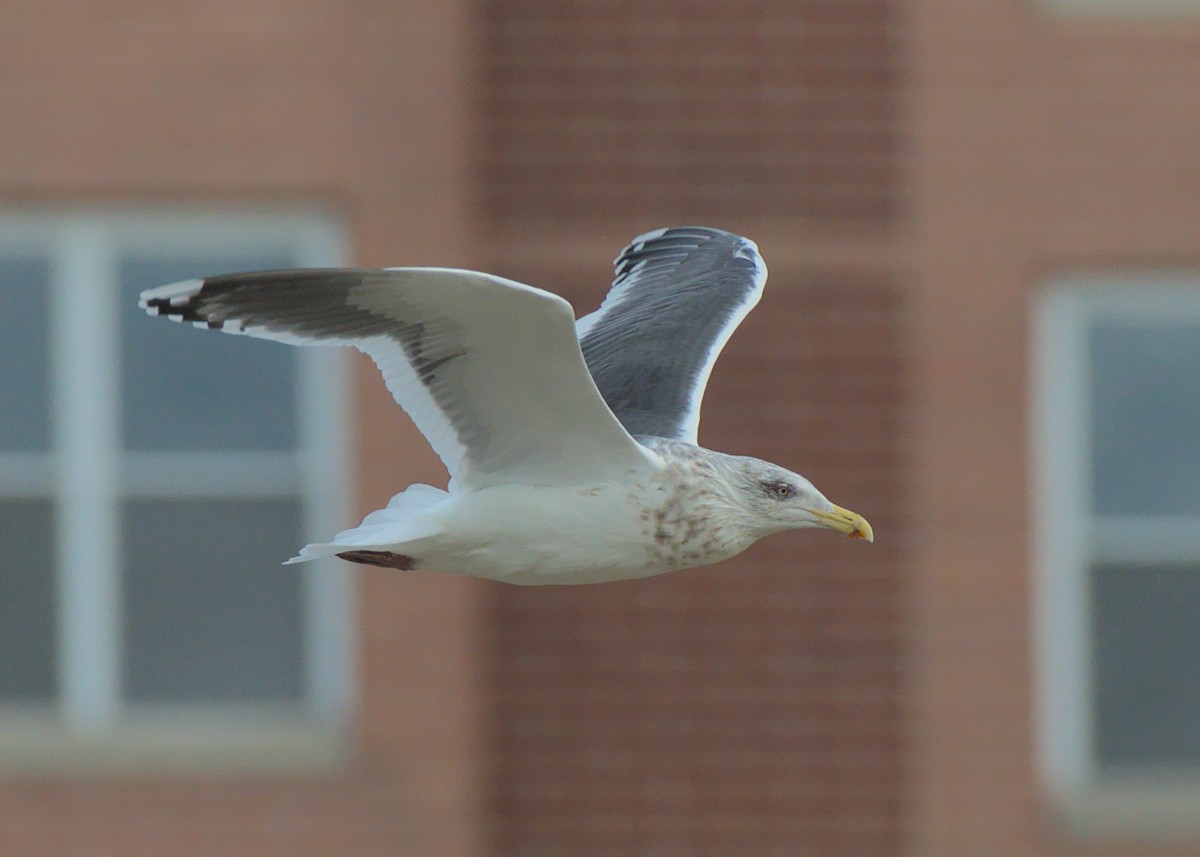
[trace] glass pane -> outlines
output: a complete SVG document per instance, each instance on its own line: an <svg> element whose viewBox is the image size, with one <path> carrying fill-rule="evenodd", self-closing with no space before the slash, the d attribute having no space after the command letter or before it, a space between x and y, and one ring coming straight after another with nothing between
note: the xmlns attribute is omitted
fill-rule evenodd
<svg viewBox="0 0 1200 857"><path fill-rule="evenodd" d="M200 702L245 701L299 701L303 695L303 620L301 578L295 566L280 566L301 547L301 504L287 500L148 500L128 500L124 506L123 532L125 559L123 586L125 660L123 681L126 698L136 701Z"/></svg>
<svg viewBox="0 0 1200 857"><path fill-rule="evenodd" d="M1200 325L1142 326L1097 325L1090 331L1089 346L1092 379L1091 416L1093 431L1092 480L1095 512L1099 514L1200 514L1200 387Z"/></svg>
<svg viewBox="0 0 1200 857"><path fill-rule="evenodd" d="M49 262L44 258L0 255L0 404L0 451L48 449L49 444L48 346Z"/></svg>
<svg viewBox="0 0 1200 857"><path fill-rule="evenodd" d="M51 702L57 695L56 630L53 508L49 500L2 500L0 504L0 550L4 551L0 565L0 702Z"/></svg>
<svg viewBox="0 0 1200 857"><path fill-rule="evenodd" d="M201 330L145 315L137 309L137 295L144 289L185 279L238 271L286 268L294 264L287 256L266 255L192 259L124 258L118 268L122 286L123 410L123 441L125 449L141 451L219 450L285 450L295 447L297 356L294 349L279 344Z"/></svg>
<svg viewBox="0 0 1200 857"><path fill-rule="evenodd" d="M1150 765L1200 764L1200 625L1200 565L1153 565L1099 564L1092 569L1094 701L1097 757L1102 766L1125 768Z"/></svg>

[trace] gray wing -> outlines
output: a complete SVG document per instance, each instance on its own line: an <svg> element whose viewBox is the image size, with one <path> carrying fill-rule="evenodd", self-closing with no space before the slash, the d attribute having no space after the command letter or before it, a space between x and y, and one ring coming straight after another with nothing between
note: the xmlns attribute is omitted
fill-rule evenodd
<svg viewBox="0 0 1200 857"><path fill-rule="evenodd" d="M637 236L616 258L614 283L599 310L578 320L576 326L585 360L602 396L630 434L666 437L696 443L702 396L713 365L732 332L760 298L768 271L753 241L725 231L706 227L671 227Z"/></svg>
<svg viewBox="0 0 1200 857"><path fill-rule="evenodd" d="M390 391L416 423L450 471L452 492L503 484L572 485L622 477L631 468L653 467L655 457L629 436L605 404L588 373L575 335L573 310L563 298L520 283L478 272L437 268L295 270L235 274L173 284L143 292L140 303L149 312L202 327L301 345L350 345L370 355L381 371Z"/></svg>

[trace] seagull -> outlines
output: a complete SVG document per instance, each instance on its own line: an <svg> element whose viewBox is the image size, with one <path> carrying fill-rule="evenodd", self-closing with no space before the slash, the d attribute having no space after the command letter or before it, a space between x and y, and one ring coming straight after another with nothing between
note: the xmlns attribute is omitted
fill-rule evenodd
<svg viewBox="0 0 1200 857"><path fill-rule="evenodd" d="M353 346L372 358L392 393L440 457L450 474L447 489L414 483L330 542L306 545L288 564L334 556L374 566L456 573L517 584L576 584L642 578L728 559L769 534L815 526L873 542L873 531L864 517L831 503L807 478L767 461L704 449L696 441L702 397L714 363L736 327L760 299L768 272L753 240L710 227L671 227L640 234L616 256L614 282L598 310L577 320L569 302L547 291L487 273L434 267L300 269L230 274L176 283L144 291L138 304L149 313L204 328L292 344Z"/></svg>

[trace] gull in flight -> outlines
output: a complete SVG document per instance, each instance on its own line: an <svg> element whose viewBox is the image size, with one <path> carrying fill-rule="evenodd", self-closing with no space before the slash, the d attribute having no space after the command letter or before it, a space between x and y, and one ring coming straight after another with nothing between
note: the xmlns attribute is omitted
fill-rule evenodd
<svg viewBox="0 0 1200 857"><path fill-rule="evenodd" d="M863 517L833 504L804 477L767 461L708 450L697 444L701 399L713 365L730 335L760 298L768 273L754 241L708 227L671 227L636 237L615 259L615 279L599 310L577 320L569 302L546 291L486 273L447 268L309 269L240 273L176 283L142 292L140 304L148 313L206 328L298 345L351 345L372 357L392 394L435 449L451 475L446 490L415 483L331 541L305 546L289 564L331 556L378 566L451 572L519 584L572 584L640 578L728 559L767 534L817 526L872 542L872 529Z"/></svg>

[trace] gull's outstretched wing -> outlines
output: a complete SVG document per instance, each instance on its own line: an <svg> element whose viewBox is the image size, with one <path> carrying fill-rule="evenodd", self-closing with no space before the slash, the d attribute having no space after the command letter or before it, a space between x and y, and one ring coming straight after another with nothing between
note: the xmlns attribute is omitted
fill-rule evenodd
<svg viewBox="0 0 1200 857"><path fill-rule="evenodd" d="M587 365L606 402L630 434L668 437L696 443L702 396L715 361L733 331L760 298L768 274L755 242L728 232L706 227L673 227L644 234L634 239L614 261L616 279L598 311L577 320L577 332Z"/></svg>
<svg viewBox="0 0 1200 857"><path fill-rule="evenodd" d="M498 484L569 485L620 477L630 469L652 467L655 455L633 440L603 401L586 368L575 334L573 308L562 298L527 285L477 272L440 268L399 268L391 269L317 269L243 273L182 282L143 292L139 304L149 312L204 327L299 345L348 345L369 354L381 371L390 391L412 418L451 472L451 491L467 491Z"/></svg>

